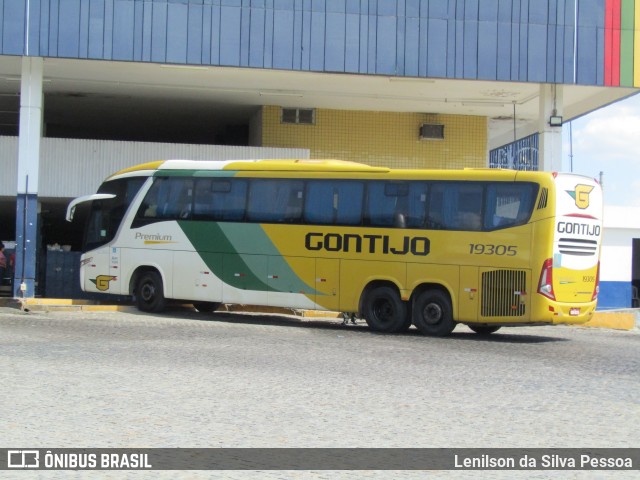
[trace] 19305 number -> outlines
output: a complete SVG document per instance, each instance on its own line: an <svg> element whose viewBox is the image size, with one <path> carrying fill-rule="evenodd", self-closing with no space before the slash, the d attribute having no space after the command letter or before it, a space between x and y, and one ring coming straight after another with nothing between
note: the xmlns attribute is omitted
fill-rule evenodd
<svg viewBox="0 0 640 480"><path fill-rule="evenodd" d="M470 248L470 254L479 255L486 255L509 256L513 256L517 255L517 246L513 245L506 245L484 244L469 244Z"/></svg>

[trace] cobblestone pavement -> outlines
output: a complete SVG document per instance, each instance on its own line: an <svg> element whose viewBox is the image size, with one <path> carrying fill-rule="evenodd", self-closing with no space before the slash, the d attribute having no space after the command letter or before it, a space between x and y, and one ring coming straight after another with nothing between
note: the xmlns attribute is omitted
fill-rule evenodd
<svg viewBox="0 0 640 480"><path fill-rule="evenodd" d="M640 332L564 327L540 327L507 329L483 338L460 326L449 339L426 338L415 331L399 335L372 334L363 324L342 326L338 320L312 319L288 316L223 313L204 316L182 308L161 315L115 312L26 313L0 307L0 365L2 376L0 447L118 447L640 447ZM269 478L336 478L332 472L268 472ZM392 478L379 472L341 472L348 478ZM435 476L477 478L481 472L433 472ZM264 478L260 473L228 471L224 478ZM520 472L522 478L545 478L554 472ZM588 472L563 472L562 478L592 478ZM51 479L72 472L41 472ZM420 472L403 472L407 478L420 478ZM504 478L512 478L516 472L496 472ZM120 478L122 472L107 472L106 477ZM629 472L608 472L612 479Z"/></svg>

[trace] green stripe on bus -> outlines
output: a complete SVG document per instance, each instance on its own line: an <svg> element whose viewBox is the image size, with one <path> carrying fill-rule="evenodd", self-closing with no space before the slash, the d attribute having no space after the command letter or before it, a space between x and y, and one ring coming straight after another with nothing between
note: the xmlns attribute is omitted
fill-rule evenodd
<svg viewBox="0 0 640 480"><path fill-rule="evenodd" d="M247 290L302 293L308 295L318 294L314 288L306 284L291 268L259 224L221 223L214 222L178 221L179 225L205 263L217 277L233 287ZM268 269L278 272L281 281L277 283L290 287L286 290L278 290L267 282Z"/></svg>

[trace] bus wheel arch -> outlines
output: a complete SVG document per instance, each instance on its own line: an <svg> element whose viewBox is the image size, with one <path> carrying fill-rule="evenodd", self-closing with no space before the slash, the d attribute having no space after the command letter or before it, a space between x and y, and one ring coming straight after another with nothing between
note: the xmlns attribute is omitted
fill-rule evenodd
<svg viewBox="0 0 640 480"><path fill-rule="evenodd" d="M391 333L405 331L411 326L411 318L408 312L408 307L407 303L401 299L400 292L397 286L393 282L387 281L375 281L370 283L364 288L360 298L359 307L360 315L364 318L371 329L378 332Z"/></svg>
<svg viewBox="0 0 640 480"><path fill-rule="evenodd" d="M411 316L413 323L422 334L430 336L443 337L449 335L455 327L454 315L452 298L448 290L444 286L433 284L425 284L416 289L412 295L411 300Z"/></svg>
<svg viewBox="0 0 640 480"><path fill-rule="evenodd" d="M164 284L161 273L155 268L147 266L137 268L131 278L130 287L130 292L134 295L136 304L139 310L152 313L156 313L162 311L166 305L166 299L164 295Z"/></svg>

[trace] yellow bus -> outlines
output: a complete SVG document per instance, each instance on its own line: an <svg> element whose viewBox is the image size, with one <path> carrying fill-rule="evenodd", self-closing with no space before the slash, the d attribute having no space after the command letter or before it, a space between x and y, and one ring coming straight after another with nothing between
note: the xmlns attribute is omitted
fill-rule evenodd
<svg viewBox="0 0 640 480"><path fill-rule="evenodd" d="M602 216L602 190L594 179L571 174L487 169L443 170L399 170L334 160L197 161L171 160L148 163L123 170L106 179L96 194L76 199L68 206L67 220L71 220L77 204L90 202L81 267L81 284L84 291L133 296L139 309L148 312L160 312L169 299L192 303L198 311L213 312L221 303L258 305L344 312L362 317L375 332L401 332L414 325L425 335L446 336L459 322L484 335L504 326L579 324L591 319L597 303Z"/></svg>

